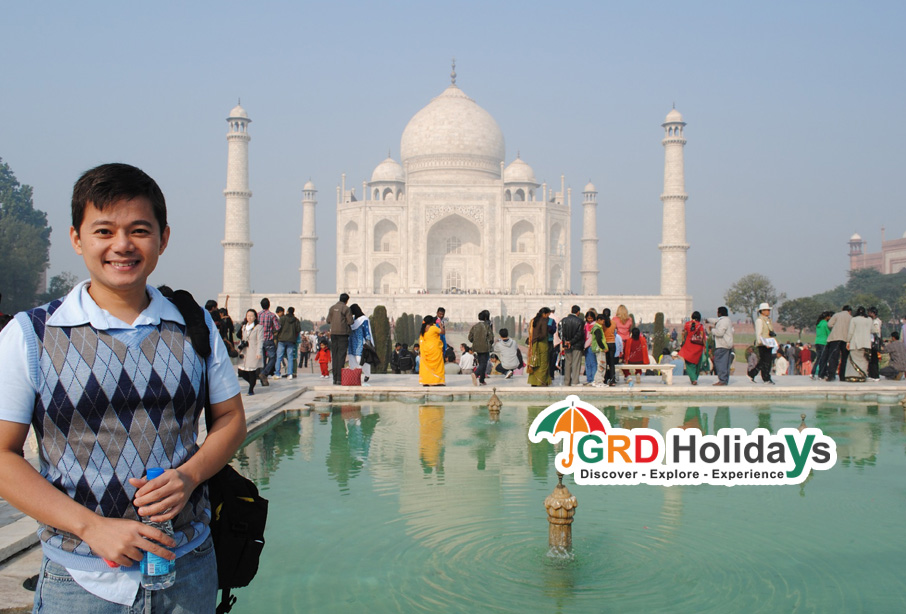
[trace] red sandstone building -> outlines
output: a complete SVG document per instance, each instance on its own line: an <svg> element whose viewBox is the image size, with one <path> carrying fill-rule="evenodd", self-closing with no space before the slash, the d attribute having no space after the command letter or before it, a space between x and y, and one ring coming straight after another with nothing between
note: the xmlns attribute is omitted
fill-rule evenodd
<svg viewBox="0 0 906 614"><path fill-rule="evenodd" d="M873 253L864 253L866 242L857 234L852 235L849 241L850 270L873 269L885 274L897 273L906 267L906 234L901 238L890 240L884 240L884 230L882 227L881 236L881 251Z"/></svg>

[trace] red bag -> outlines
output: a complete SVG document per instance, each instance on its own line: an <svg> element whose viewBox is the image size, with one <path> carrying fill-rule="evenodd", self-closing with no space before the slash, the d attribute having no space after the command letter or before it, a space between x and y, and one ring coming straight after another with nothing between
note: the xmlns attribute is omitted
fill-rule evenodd
<svg viewBox="0 0 906 614"><path fill-rule="evenodd" d="M691 331L690 339L690 343L703 346L705 343L704 329L701 324L693 325L697 327Z"/></svg>
<svg viewBox="0 0 906 614"><path fill-rule="evenodd" d="M341 385L346 386L361 386L362 369L355 369L343 368L341 372Z"/></svg>

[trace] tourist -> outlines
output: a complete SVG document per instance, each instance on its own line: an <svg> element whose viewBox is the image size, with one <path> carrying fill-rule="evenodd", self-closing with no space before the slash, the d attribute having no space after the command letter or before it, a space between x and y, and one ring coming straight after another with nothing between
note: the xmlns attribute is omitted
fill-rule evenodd
<svg viewBox="0 0 906 614"><path fill-rule="evenodd" d="M217 567L208 525L212 513L204 483L227 463L246 437L244 410L236 374L211 318L205 313L202 333L213 351L204 359L189 344L192 332L178 308L147 282L170 238L164 197L156 183L140 169L124 164L104 164L84 173L73 188L71 244L84 261L91 278L75 286L67 297L18 315L0 336L0 391L0 497L38 521L43 559L35 595L35 611L80 612L138 611L150 607L152 596L142 588L137 564L147 552L177 562L176 582L153 598L164 610L190 612L215 612L217 597ZM32 423L37 437L41 464L38 471L21 455ZM198 427L203 418L206 391L213 419L204 442L198 447ZM173 522L173 537L143 521ZM149 481L144 475L147 467L161 467L165 473Z"/></svg>
<svg viewBox="0 0 906 614"><path fill-rule="evenodd" d="M401 347L401 343L397 342L391 354L390 361L391 372L394 374L400 374L399 359L399 354Z"/></svg>
<svg viewBox="0 0 906 614"><path fill-rule="evenodd" d="M424 317L419 333L419 364L418 368L419 382L424 386L445 386L445 375L443 355L443 344L441 337L446 333L442 322L438 324L437 317L428 315Z"/></svg>
<svg viewBox="0 0 906 614"><path fill-rule="evenodd" d="M902 380L906 371L906 346L900 336L899 331L892 331L890 341L880 351L889 355L889 364L879 370L879 374L888 379L897 380Z"/></svg>
<svg viewBox="0 0 906 614"><path fill-rule="evenodd" d="M269 386L267 378L274 373L276 362L276 335L279 325L277 316L269 310L270 304L269 299L265 297L260 301L261 311L258 312L258 322L262 326L264 354L264 366L259 376L261 383L265 386Z"/></svg>
<svg viewBox="0 0 906 614"><path fill-rule="evenodd" d="M776 357L774 360L772 368L772 375L781 375L783 376L788 375L789 362L783 352L777 352Z"/></svg>
<svg viewBox="0 0 906 614"><path fill-rule="evenodd" d="M413 344L412 353L414 357L414 373L417 374L419 373L420 365L420 347L418 343Z"/></svg>
<svg viewBox="0 0 906 614"><path fill-rule="evenodd" d="M674 366L673 375L678 376L682 376L685 371L685 361L680 357L678 349L671 352L671 361Z"/></svg>
<svg viewBox="0 0 906 614"><path fill-rule="evenodd" d="M619 335L621 339L625 355L625 349L626 343L629 339L633 325L633 321L625 305L622 304L618 306L616 314L613 320L615 327L615 334ZM618 362L623 359L623 354L614 354L614 361Z"/></svg>
<svg viewBox="0 0 906 614"><path fill-rule="evenodd" d="M850 319L846 341L846 348L848 356L847 364L843 367L843 379L850 381L865 381L868 377L868 354L871 348L871 330L872 322L863 306L858 306L855 315ZM870 381L878 381L876 378Z"/></svg>
<svg viewBox="0 0 906 614"><path fill-rule="evenodd" d="M811 353L810 346L801 342L798 343L799 349L799 353L797 370L800 375L810 375L812 366L811 359Z"/></svg>
<svg viewBox="0 0 906 614"><path fill-rule="evenodd" d="M797 375L796 370L799 358L799 348L795 343L791 342L785 347L785 353L788 364L788 369L786 374L791 375Z"/></svg>
<svg viewBox="0 0 906 614"><path fill-rule="evenodd" d="M560 348L557 321L554 317L555 312L555 308L551 308L548 320L548 350L549 372L552 384L555 377L556 372L558 368L558 363Z"/></svg>
<svg viewBox="0 0 906 614"><path fill-rule="evenodd" d="M278 379L281 378L281 369L283 358L286 358L287 379L293 379L296 364L295 361L296 345L298 337L301 332L301 323L295 316L293 306L287 308L285 315L281 316L279 320L279 328L277 334L277 353L275 374L274 377Z"/></svg>
<svg viewBox="0 0 906 614"><path fill-rule="evenodd" d="M339 296L339 301L330 307L327 316L327 321L329 325L330 347L332 358L332 373L334 385L341 385L342 370L344 366L348 350L349 340L352 331L351 326L354 320L352 313L347 305L349 298L349 294L343 293Z"/></svg>
<svg viewBox="0 0 906 614"><path fill-rule="evenodd" d="M482 310L478 315L478 321L470 330L468 336L468 340L472 345L472 350L475 354L476 358L476 371L473 375L473 384L477 378L477 385L485 385L485 380L488 370L488 361L491 348L494 342L493 326L490 320L490 312L487 310Z"/></svg>
<svg viewBox="0 0 906 614"><path fill-rule="evenodd" d="M812 379L822 378L826 376L825 372L829 354L826 350L827 340L830 332L828 321L833 314L829 311L823 311L816 322L816 336L813 348L814 360L811 375Z"/></svg>
<svg viewBox="0 0 906 614"><path fill-rule="evenodd" d="M718 379L714 386L725 386L729 384L729 380L734 344L733 334L734 330L728 315L728 309L725 305L717 309L717 318L710 330L714 340L714 366Z"/></svg>
<svg viewBox="0 0 906 614"><path fill-rule="evenodd" d="M825 379L829 382L833 381L839 376L842 380L848 356L846 346L850 322L852 318L852 308L848 305L844 305L842 309L831 317L827 323L830 330L827 340L827 346L825 350L828 355Z"/></svg>
<svg viewBox="0 0 906 614"><path fill-rule="evenodd" d="M640 329L634 326L631 330L629 339L624 347L624 357L623 362L626 364L649 364L648 346L645 337L640 334ZM629 370L623 369L624 376L630 377L634 374L638 374L640 370Z"/></svg>
<svg viewBox="0 0 906 614"><path fill-rule="evenodd" d="M321 378L326 379L330 378L330 368L332 359L330 350L328 345L328 341L324 340L319 342L319 349L316 353L314 360L319 363L321 374Z"/></svg>
<svg viewBox="0 0 906 614"><path fill-rule="evenodd" d="M435 314L436 325L444 330L441 335L441 338L443 355L446 356L448 347L445 331L448 322L445 316L445 307L438 307Z"/></svg>
<svg viewBox="0 0 906 614"><path fill-rule="evenodd" d="M527 370L528 374L528 383L532 386L549 386L551 382L549 363L548 339L550 334L550 308L542 307L531 321L529 333L528 362Z"/></svg>
<svg viewBox="0 0 906 614"><path fill-rule="evenodd" d="M878 317L877 307L872 306L868 308L868 317L872 320L871 331L871 347L869 351L868 374L868 378L872 381L880 381L879 366L879 356L882 343L881 330L881 321Z"/></svg>
<svg viewBox="0 0 906 614"><path fill-rule="evenodd" d="M465 344L461 344L461 356L459 362L460 373L472 375L473 383L477 381L475 373L475 365L476 367L475 355L472 350L472 348Z"/></svg>
<svg viewBox="0 0 906 614"><path fill-rule="evenodd" d="M408 344L404 343L400 346L399 357L399 372L402 374L412 374L416 367L416 359L412 352L408 348ZM416 344L415 348L416 352L418 348Z"/></svg>
<svg viewBox="0 0 906 614"><path fill-rule="evenodd" d="M597 362L594 351L591 348L591 330L594 326L596 319L596 313L593 309L586 312L585 316L584 335L585 339L584 343L585 351L585 365L586 385L590 385L594 380L596 370Z"/></svg>
<svg viewBox="0 0 906 614"><path fill-rule="evenodd" d="M590 346L595 355L597 364L593 385L595 387L603 387L614 384L606 378L608 370L607 365L608 358L607 357L609 347L604 331L607 318L606 309L601 314L596 315L596 321L591 330L592 342Z"/></svg>
<svg viewBox="0 0 906 614"><path fill-rule="evenodd" d="M758 356L755 368L750 367L747 374L751 382L755 383L754 376L760 372L763 381L770 384L774 383L771 377L772 362L773 360L772 349L777 349L778 345L770 318L771 309L768 303L764 302L759 305L757 318L755 322L755 345Z"/></svg>
<svg viewBox="0 0 906 614"><path fill-rule="evenodd" d="M300 337L299 350L299 357L298 368L305 368L309 366L309 359L312 349L312 344L311 337L308 332L303 332Z"/></svg>
<svg viewBox="0 0 906 614"><path fill-rule="evenodd" d="M504 373L506 379L512 378L515 370L522 367L517 344L513 339L509 338L509 332L507 328L501 328L499 332L499 339L495 343L493 349L498 358L498 363L496 368L499 372Z"/></svg>
<svg viewBox="0 0 906 614"><path fill-rule="evenodd" d="M684 324L683 331L683 340L679 355L685 362L685 370L692 384L696 386L699 375L701 358L704 352L707 335L701 320L700 312L694 311L691 315L691 319Z"/></svg>
<svg viewBox="0 0 906 614"><path fill-rule="evenodd" d="M574 386L579 384L582 361L585 351L585 340L584 323L581 315L581 308L577 305L572 305L570 314L560 321L560 331L561 345L563 349L563 386Z"/></svg>
<svg viewBox="0 0 906 614"><path fill-rule="evenodd" d="M604 382L611 386L616 385L616 375L615 370L616 356L622 354L622 338L620 338L620 346L619 353L616 347L616 325L611 319L611 309L605 308L602 312L603 319L599 318L599 321L603 322L602 327L606 345L606 368L603 376ZM600 361L597 366L600 368Z"/></svg>
<svg viewBox="0 0 906 614"><path fill-rule="evenodd" d="M374 341L369 320L357 303L349 307L353 320L351 327L351 333L348 339L347 358L350 369L361 369L363 386L370 378L372 365L367 361L363 360L363 355L366 343L374 347Z"/></svg>
<svg viewBox="0 0 906 614"><path fill-rule="evenodd" d="M249 309L246 313L245 323L240 329L240 349L238 369L238 375L249 383L248 395L254 395L254 389L260 371L263 367L263 327L258 324L257 313L254 309Z"/></svg>

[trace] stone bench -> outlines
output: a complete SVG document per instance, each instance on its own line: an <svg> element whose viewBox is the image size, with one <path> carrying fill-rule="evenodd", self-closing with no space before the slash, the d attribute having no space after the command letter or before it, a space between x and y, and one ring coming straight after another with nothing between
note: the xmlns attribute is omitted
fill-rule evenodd
<svg viewBox="0 0 906 614"><path fill-rule="evenodd" d="M673 381L673 372L676 365L670 364L617 364L614 366L615 370L624 369L635 373L635 380L637 384L641 384L641 371L652 370L659 371L662 378L666 385L672 385Z"/></svg>

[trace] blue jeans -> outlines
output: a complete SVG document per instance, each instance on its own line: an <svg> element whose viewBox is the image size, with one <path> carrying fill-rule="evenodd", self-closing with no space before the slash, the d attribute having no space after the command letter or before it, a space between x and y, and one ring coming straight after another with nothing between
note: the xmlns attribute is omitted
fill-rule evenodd
<svg viewBox="0 0 906 614"><path fill-rule="evenodd" d="M263 375L268 376L273 375L276 362L276 346L274 342L266 340L263 342L264 362L264 367L262 371Z"/></svg>
<svg viewBox="0 0 906 614"><path fill-rule="evenodd" d="M293 342L278 342L277 347L275 363L276 363L275 373L278 378L281 373L281 368L282 362L284 355L287 359L287 374L293 374L294 370L296 354L296 344Z"/></svg>
<svg viewBox="0 0 906 614"><path fill-rule="evenodd" d="M590 347L585 349L585 371L587 383L593 383L594 378L597 367L597 361L594 353Z"/></svg>
<svg viewBox="0 0 906 614"><path fill-rule="evenodd" d="M216 608L218 583L216 561L212 540L209 536L200 547L176 560L176 582L167 589L151 591L140 588L132 606L125 606L104 600L88 592L75 582L64 567L44 557L36 589L33 614L155 614L159 613L188 614L212 614Z"/></svg>

